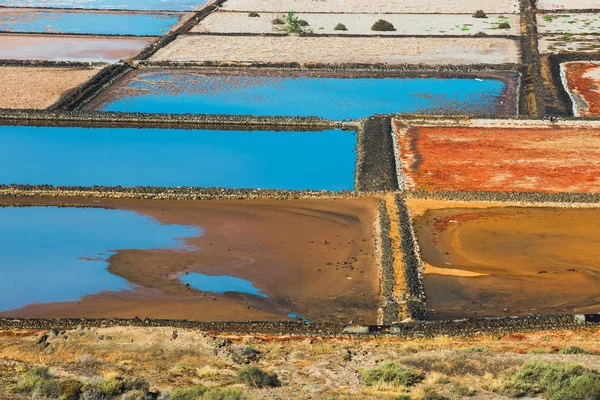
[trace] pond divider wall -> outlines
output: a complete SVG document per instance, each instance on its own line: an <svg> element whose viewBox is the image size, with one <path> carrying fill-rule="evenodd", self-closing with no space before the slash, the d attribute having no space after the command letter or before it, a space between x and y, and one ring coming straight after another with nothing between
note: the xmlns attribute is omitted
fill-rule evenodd
<svg viewBox="0 0 600 400"><path fill-rule="evenodd" d="M405 191L406 196L418 199L429 199L451 201L474 202L499 203L513 203L548 206L569 206L573 207L590 205L595 207L600 205L600 193L551 193L529 192L471 192L449 191L430 192L422 190Z"/></svg>
<svg viewBox="0 0 600 400"><path fill-rule="evenodd" d="M524 91L522 99L524 103L523 107L526 114L533 118L542 118L545 113L545 89L541 75L541 67L539 57L537 26L535 12L534 0L521 0L520 6L521 10L521 28L522 32L521 41L521 56L525 71L522 84Z"/></svg>
<svg viewBox="0 0 600 400"><path fill-rule="evenodd" d="M359 128L357 148L356 183L354 188L358 191L370 192L389 191L394 191L398 190L395 164L396 162L393 147L391 132L391 118L388 116L376 116L363 120Z"/></svg>
<svg viewBox="0 0 600 400"><path fill-rule="evenodd" d="M376 249L380 273L380 285L381 289L380 300L380 306L378 310L378 325L388 325L398 320L400 308L393 296L395 285L395 275L393 257L392 242L390 236L390 219L385 199L379 199L377 216L375 223L375 235Z"/></svg>

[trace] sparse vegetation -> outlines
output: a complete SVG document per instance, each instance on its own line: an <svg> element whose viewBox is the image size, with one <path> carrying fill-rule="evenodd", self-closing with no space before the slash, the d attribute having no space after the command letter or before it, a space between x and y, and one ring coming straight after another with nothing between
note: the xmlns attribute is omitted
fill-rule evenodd
<svg viewBox="0 0 600 400"><path fill-rule="evenodd" d="M405 386L409 387L421 382L425 377L424 373L411 368L399 366L392 362L386 362L375 368L370 369L366 369L360 372L367 386L372 386L378 383L382 383L391 384L397 386Z"/></svg>
<svg viewBox="0 0 600 400"><path fill-rule="evenodd" d="M237 377L239 381L244 383L251 387L257 388L278 387L282 384L281 383L276 374L269 374L261 369L255 366L243 368L238 374Z"/></svg>
<svg viewBox="0 0 600 400"><path fill-rule="evenodd" d="M250 17L260 17L259 13L252 11L254 12L251 12L247 15Z"/></svg>
<svg viewBox="0 0 600 400"><path fill-rule="evenodd" d="M473 15L474 18L488 18L486 13L482 10L477 10Z"/></svg>
<svg viewBox="0 0 600 400"><path fill-rule="evenodd" d="M285 17L285 21L286 29L288 33L294 33L299 34L305 31L304 27L308 26L307 22L298 18L294 11L289 11Z"/></svg>
<svg viewBox="0 0 600 400"><path fill-rule="evenodd" d="M558 353L561 354L591 354L593 353L588 350L578 346L567 346L559 351Z"/></svg>
<svg viewBox="0 0 600 400"><path fill-rule="evenodd" d="M373 25L371 29L373 31L396 31L396 30L392 23L382 19L381 19L376 22Z"/></svg>
<svg viewBox="0 0 600 400"><path fill-rule="evenodd" d="M334 30L339 31L346 31L348 30L346 26L344 24L340 23L338 23L334 28Z"/></svg>

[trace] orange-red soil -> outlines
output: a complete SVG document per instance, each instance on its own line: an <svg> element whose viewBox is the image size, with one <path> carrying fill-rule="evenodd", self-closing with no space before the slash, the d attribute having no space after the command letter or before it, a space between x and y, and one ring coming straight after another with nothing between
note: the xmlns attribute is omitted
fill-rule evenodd
<svg viewBox="0 0 600 400"><path fill-rule="evenodd" d="M588 116L600 116L600 63L573 62L564 64L568 89L576 100L576 104L579 112L579 116L585 117Z"/></svg>
<svg viewBox="0 0 600 400"><path fill-rule="evenodd" d="M556 127L515 127L501 128L432 126L434 127L413 126L408 128L397 125L399 151L406 188L439 191L557 192L573 192L596 193L600 191L600 130L589 127L564 128Z"/></svg>

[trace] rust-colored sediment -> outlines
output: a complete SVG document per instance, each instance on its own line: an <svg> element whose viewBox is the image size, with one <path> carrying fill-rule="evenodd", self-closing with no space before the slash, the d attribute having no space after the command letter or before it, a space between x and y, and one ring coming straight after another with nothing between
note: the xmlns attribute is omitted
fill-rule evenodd
<svg viewBox="0 0 600 400"><path fill-rule="evenodd" d="M576 62L564 63L565 74L568 87L574 97L578 99L577 103L580 115L581 117L592 116L600 116L600 63Z"/></svg>
<svg viewBox="0 0 600 400"><path fill-rule="evenodd" d="M82 85L98 73L100 69L68 68L19 67L0 67L0 108L25 109L44 109L51 106L72 90Z"/></svg>
<svg viewBox="0 0 600 400"><path fill-rule="evenodd" d="M591 127L500 127L413 126L406 129L397 126L401 162L407 189L423 189L433 191L468 191L571 192L600 193L600 131Z"/></svg>
<svg viewBox="0 0 600 400"><path fill-rule="evenodd" d="M426 204L419 200L411 200L409 206L420 211L415 212L415 223L424 262L434 267L425 271L425 287L428 308L433 311L429 315L432 319L554 313L594 313L600 311L600 296L597 289L600 282L600 249L597 245L600 240L600 208L575 209L569 208L503 207L491 205L436 202Z"/></svg>
<svg viewBox="0 0 600 400"><path fill-rule="evenodd" d="M102 199L96 204L93 199L36 199L36 203L101 206L133 211L153 217L166 224L196 225L204 229L204 235L186 240L187 245L199 247L199 251L191 252L179 249L137 250L121 250L109 259L109 272L124 278L140 288L128 291L102 293L85 297L76 302L31 305L18 310L2 313L5 317L148 317L212 321L243 320L288 320L287 313L293 312L316 321L376 323L379 296L378 273L375 263L373 229L377 203L375 199L201 201L153 201L114 199ZM212 275L231 275L253 282L268 298L233 293L225 294L200 293L180 283L176 276L188 272L197 272ZM27 199L3 199L13 201L27 201Z"/></svg>

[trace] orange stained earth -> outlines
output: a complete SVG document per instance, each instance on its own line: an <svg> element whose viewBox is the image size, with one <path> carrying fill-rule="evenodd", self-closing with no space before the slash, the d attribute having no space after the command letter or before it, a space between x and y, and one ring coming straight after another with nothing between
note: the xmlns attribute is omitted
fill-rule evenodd
<svg viewBox="0 0 600 400"><path fill-rule="evenodd" d="M512 127L502 128L437 126L433 127L413 126L407 128L397 122L398 142L403 174L406 188L434 191L556 192L571 192L600 193L600 129L589 127Z"/></svg>
<svg viewBox="0 0 600 400"><path fill-rule="evenodd" d="M580 62L571 62L564 64L568 89L575 100L579 116L585 117L588 116L600 116L600 63Z"/></svg>

